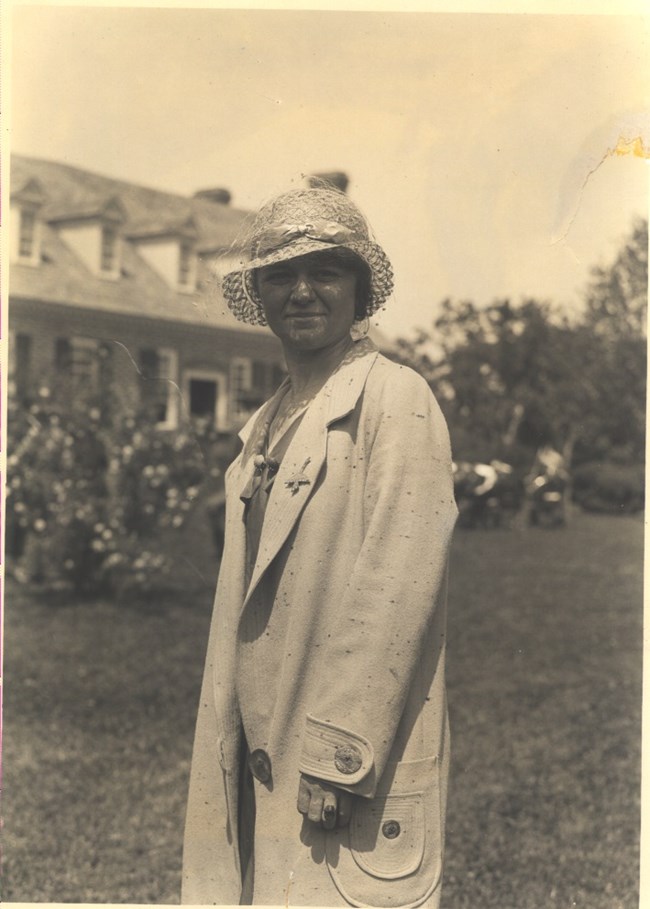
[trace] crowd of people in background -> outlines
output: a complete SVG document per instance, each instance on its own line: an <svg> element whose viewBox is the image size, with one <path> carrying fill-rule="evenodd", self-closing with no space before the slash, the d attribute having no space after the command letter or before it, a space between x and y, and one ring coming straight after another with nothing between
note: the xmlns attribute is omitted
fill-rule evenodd
<svg viewBox="0 0 650 909"><path fill-rule="evenodd" d="M488 529L511 525L515 520L521 526L560 527L566 525L570 475L563 456L550 445L539 447L530 469L524 474L511 465L495 458L488 463L461 461L454 462L454 482L456 499L459 510L459 525L463 527Z"/></svg>

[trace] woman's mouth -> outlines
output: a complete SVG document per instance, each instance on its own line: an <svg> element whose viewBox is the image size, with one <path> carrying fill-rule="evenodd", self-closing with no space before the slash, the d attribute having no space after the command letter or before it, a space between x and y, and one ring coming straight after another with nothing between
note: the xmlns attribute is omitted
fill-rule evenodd
<svg viewBox="0 0 650 909"><path fill-rule="evenodd" d="M318 312L294 312L286 314L285 318L290 319L308 319L320 317L324 316L324 313Z"/></svg>

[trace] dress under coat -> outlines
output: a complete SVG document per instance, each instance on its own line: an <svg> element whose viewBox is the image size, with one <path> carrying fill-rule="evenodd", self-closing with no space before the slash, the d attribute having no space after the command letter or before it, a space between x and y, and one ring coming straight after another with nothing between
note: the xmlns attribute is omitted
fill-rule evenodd
<svg viewBox="0 0 650 909"><path fill-rule="evenodd" d="M425 380L410 369L387 360L367 341L361 341L317 394L300 423L281 464L268 502L256 563L247 590L245 584L246 544L242 493L254 471L253 457L273 398L252 417L240 433L245 447L227 471L225 543L213 614L194 745L184 847L182 903L238 904L241 890L237 822L242 731L251 752L262 749L271 761L271 778L265 783L255 780L254 904L401 907L438 907L442 870L449 748L444 672L448 551L456 515L448 434L444 418ZM301 771L355 793L350 826L327 832L298 814L296 802Z"/></svg>

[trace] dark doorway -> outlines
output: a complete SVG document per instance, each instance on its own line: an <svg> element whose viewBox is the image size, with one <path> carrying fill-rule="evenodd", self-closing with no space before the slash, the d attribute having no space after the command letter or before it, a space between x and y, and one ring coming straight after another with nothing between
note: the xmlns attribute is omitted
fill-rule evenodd
<svg viewBox="0 0 650 909"><path fill-rule="evenodd" d="M200 379L191 379L189 384L190 404L190 411L193 416L209 417L214 418L216 412L217 394L217 384L214 380Z"/></svg>

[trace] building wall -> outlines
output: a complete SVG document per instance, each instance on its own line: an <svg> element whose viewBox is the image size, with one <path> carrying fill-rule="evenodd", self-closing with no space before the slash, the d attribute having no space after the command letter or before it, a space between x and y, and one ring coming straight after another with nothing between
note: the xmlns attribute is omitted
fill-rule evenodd
<svg viewBox="0 0 650 909"><path fill-rule="evenodd" d="M25 382L34 398L40 384L47 383L57 370L57 341L74 338L90 338L104 343L110 352L112 385L124 409L137 409L142 399L142 351L153 350L172 350L177 364L178 396L188 389L183 377L192 372L203 375L221 374L228 391L232 360L245 358L268 365L270 371L282 367L281 347L271 332L246 332L101 312L39 301L22 299L9 302L9 326L12 339L20 334L30 336L29 373ZM229 400L227 407L220 406L220 429L233 429L232 408ZM13 355L10 348L9 354L10 362Z"/></svg>

